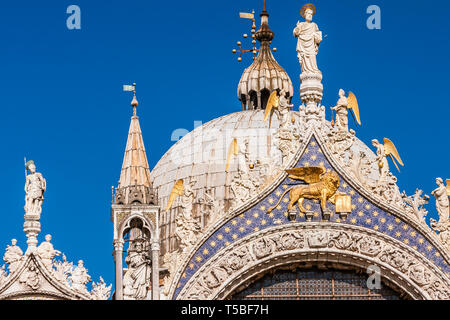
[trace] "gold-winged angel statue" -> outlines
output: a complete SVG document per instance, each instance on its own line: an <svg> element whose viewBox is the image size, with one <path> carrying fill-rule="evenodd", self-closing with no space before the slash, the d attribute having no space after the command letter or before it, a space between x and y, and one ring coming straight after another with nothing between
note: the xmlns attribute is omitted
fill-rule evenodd
<svg viewBox="0 0 450 320"><path fill-rule="evenodd" d="M354 93L350 92L348 97L345 96L345 92L342 88L339 91L339 99L335 107L331 107L331 110L336 112L336 120L332 119L331 123L333 127L336 126L341 130L348 131L348 111L349 109L356 123L361 126L361 122L359 109L358 102Z"/></svg>
<svg viewBox="0 0 450 320"><path fill-rule="evenodd" d="M264 120L265 121L269 120L269 129L271 126L272 116L275 111L277 111L278 118L280 121L280 127L285 127L289 121L289 117L291 109L293 106L291 103L290 105L288 99L286 96L286 91L283 89L281 89L279 95L276 89L271 94L268 100L265 113Z"/></svg>
<svg viewBox="0 0 450 320"><path fill-rule="evenodd" d="M289 192L289 200L288 211L291 211L297 202L299 208L302 213L306 213L306 209L302 206L305 199L320 200L321 207L324 213L327 209L327 201L335 202L333 199L338 189L340 182L339 177L335 171L328 171L323 167L303 167L299 168L285 170L293 180L301 180L307 183L307 185L300 185L294 186L286 190L277 203L267 211L270 213L278 206L286 194Z"/></svg>
<svg viewBox="0 0 450 320"><path fill-rule="evenodd" d="M175 184L170 194L167 207L166 206L166 211L170 210L174 202L178 196L182 196L184 192L184 184L182 178L175 183Z"/></svg>
<svg viewBox="0 0 450 320"><path fill-rule="evenodd" d="M226 166L226 171L228 172L231 161L232 160L234 156L238 156L239 154L239 148L238 143L236 138L234 138L230 145L229 149L228 150Z"/></svg>
<svg viewBox="0 0 450 320"><path fill-rule="evenodd" d="M380 179L385 177L385 175L388 170L388 164L387 157L389 156L400 173L400 170L395 160L397 160L400 165L404 166L403 162L393 142L387 138L384 138L384 145L379 143L377 139L372 140L372 144L376 149L376 159L378 162L380 173Z"/></svg>

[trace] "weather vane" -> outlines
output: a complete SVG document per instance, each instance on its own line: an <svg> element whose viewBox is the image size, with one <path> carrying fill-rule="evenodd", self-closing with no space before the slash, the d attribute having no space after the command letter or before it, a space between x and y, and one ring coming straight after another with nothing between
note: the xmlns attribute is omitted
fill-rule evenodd
<svg viewBox="0 0 450 320"><path fill-rule="evenodd" d="M237 60L240 62L242 61L242 55L245 53L249 53L250 51L253 55L253 60L255 60L258 52L260 51L256 46L256 31L255 16L255 12L253 9L251 13L240 12L240 18L253 20L252 21L252 25L251 30L252 35L251 36L253 40L252 41L253 48L251 49L244 49L242 46L241 40L237 42L237 47L238 45L239 49L233 49L232 53L238 53L240 54ZM266 10L265 4L265 0L264 0L263 5L263 12L267 11ZM248 38L248 35L244 33L243 38L246 39ZM271 49L275 52L278 50L275 48Z"/></svg>
<svg viewBox="0 0 450 320"><path fill-rule="evenodd" d="M124 85L123 87L123 91L129 92L133 92L133 99L131 103L131 105L133 108L133 115L136 116L136 109L138 105L138 102L136 98L136 83L133 83L133 85Z"/></svg>
<svg viewBox="0 0 450 320"><path fill-rule="evenodd" d="M237 47L238 45L239 49L233 49L233 53L240 53L240 57L239 55L238 60L240 63L242 60L242 54L252 52L254 61L256 59L256 55L259 50L256 47L256 41L255 36L256 30L255 19L255 15L254 17L255 12L256 11L252 10L252 13L245 13L241 12L240 14L240 18L247 19L251 19L252 21L252 27L251 31L252 35L251 36L253 40L252 39L253 48L251 49L246 49L242 48L242 44L240 40L237 43ZM248 35L244 33L243 37L244 39L248 39Z"/></svg>
<svg viewBox="0 0 450 320"><path fill-rule="evenodd" d="M123 85L123 91L128 92L134 92L132 93L136 94L136 83L133 83L133 85Z"/></svg>

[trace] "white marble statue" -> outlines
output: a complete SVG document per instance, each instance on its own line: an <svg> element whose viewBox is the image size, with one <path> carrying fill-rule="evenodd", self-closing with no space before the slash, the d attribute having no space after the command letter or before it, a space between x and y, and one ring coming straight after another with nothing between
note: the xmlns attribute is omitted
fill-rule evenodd
<svg viewBox="0 0 450 320"><path fill-rule="evenodd" d="M218 200L214 197L212 189L211 188L205 191L204 195L203 204L207 206L208 208L206 212L208 216L208 221L207 225L209 225L215 223L219 218L223 210L222 206L220 205L220 201Z"/></svg>
<svg viewBox="0 0 450 320"><path fill-rule="evenodd" d="M192 179L186 186L185 184L183 193L180 198L181 207L181 211L177 214L175 219L176 225L176 229L175 233L177 237L180 242L180 247L182 251L188 248L194 244L197 238L197 234L201 231L201 227L197 220L193 217L192 213L194 201L196 200L196 196L193 188L197 181Z"/></svg>
<svg viewBox="0 0 450 320"><path fill-rule="evenodd" d="M196 183L196 181L195 180L191 180L188 184L184 186L184 190L183 194L180 198L180 201L183 213L186 217L191 217L192 215L192 210L195 198L195 194L193 188Z"/></svg>
<svg viewBox="0 0 450 320"><path fill-rule="evenodd" d="M24 207L26 214L40 215L42 210L42 204L44 200L44 194L46 190L46 181L43 177L41 173L36 172L36 167L33 161L31 160L26 163L26 168L30 173L26 178L25 190L26 194L25 201L25 207Z"/></svg>
<svg viewBox="0 0 450 320"><path fill-rule="evenodd" d="M7 263L9 272L12 273L16 270L23 258L23 252L17 244L17 240L16 239L12 239L11 241L11 245L8 245L5 253L3 258L5 263Z"/></svg>
<svg viewBox="0 0 450 320"><path fill-rule="evenodd" d="M239 152L237 156L238 160L238 170L248 174L249 171L249 165L248 167L250 153L249 152L249 140L245 138L244 142L239 145Z"/></svg>
<svg viewBox="0 0 450 320"><path fill-rule="evenodd" d="M86 284L90 282L91 278L88 274L88 270L84 267L84 263L83 260L79 260L78 264L73 271L70 276L69 279L71 281L73 289L83 293L87 293L87 291Z"/></svg>
<svg viewBox="0 0 450 320"><path fill-rule="evenodd" d="M348 131L348 101L345 95L345 91L341 88L339 91L339 99L335 107L333 107L330 109L336 111L336 127L344 131Z"/></svg>
<svg viewBox="0 0 450 320"><path fill-rule="evenodd" d="M54 249L52 243L50 242L52 238L49 234L45 236L45 242L42 242L37 249L37 253L40 257L45 266L51 269L52 268L52 264L53 258L61 254L61 252L57 250Z"/></svg>
<svg viewBox="0 0 450 320"><path fill-rule="evenodd" d="M447 193L447 190L442 178L438 178L436 179L436 183L439 187L430 193L435 197L436 201L436 206L439 216L439 223L443 223L449 220L449 197Z"/></svg>
<svg viewBox="0 0 450 320"><path fill-rule="evenodd" d="M295 106L294 105L289 103L289 101L287 97L286 96L286 92L283 88L280 92L278 109L280 116L280 127L287 128L290 124L291 123L290 114L291 108Z"/></svg>
<svg viewBox="0 0 450 320"><path fill-rule="evenodd" d="M322 40L322 33L319 29L316 23L312 22L313 17L315 13L315 8L311 5L307 5L303 7L301 12L302 16L306 21L302 23L298 21L293 33L296 38L298 38L297 47L298 58L301 65L302 73L320 73L320 70L318 69L316 56L317 56L320 44Z"/></svg>
<svg viewBox="0 0 450 320"><path fill-rule="evenodd" d="M151 261L149 255L144 249L143 243L137 240L128 250L125 261L128 265L128 269L125 274L123 279L124 293L124 298L127 300L146 300L150 286L151 270Z"/></svg>

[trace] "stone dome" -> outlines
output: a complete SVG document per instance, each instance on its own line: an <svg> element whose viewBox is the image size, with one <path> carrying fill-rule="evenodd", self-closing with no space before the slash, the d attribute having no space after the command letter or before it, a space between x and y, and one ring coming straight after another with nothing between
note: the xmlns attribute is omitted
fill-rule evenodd
<svg viewBox="0 0 450 320"><path fill-rule="evenodd" d="M240 145L247 138L249 142L249 151L252 161L262 157L269 157L280 166L282 159L280 150L275 145L272 136L279 127L279 121L275 114L272 120L271 129L268 121L264 122L264 110L248 110L226 115L208 122L197 128L185 136L174 145L170 149L160 160L151 172L151 179L153 186L157 191L162 210L166 208L168 199L175 182L180 179L193 179L197 181L194 190L203 190L212 188L216 199L221 200L226 199L225 186L230 183L231 179L238 170L238 161L231 161L228 172L226 172L226 166L228 151L231 143L235 137ZM300 116L298 112L292 112L298 122Z"/></svg>

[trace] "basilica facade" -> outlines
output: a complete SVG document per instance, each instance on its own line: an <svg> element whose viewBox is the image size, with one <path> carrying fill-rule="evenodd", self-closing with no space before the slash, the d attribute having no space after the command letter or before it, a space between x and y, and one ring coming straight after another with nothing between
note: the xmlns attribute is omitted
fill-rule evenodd
<svg viewBox="0 0 450 320"><path fill-rule="evenodd" d="M319 26L312 21L317 12L313 4L307 4L301 8L302 21L298 22L292 34L298 39L297 54L301 68L299 93L303 105L296 107L290 103L295 93L289 74L275 60L271 43L275 36L269 26L269 15L264 6L258 28L253 14L245 14L253 22L252 37L258 45L253 63L244 70L238 85L238 96L243 110L210 121L183 137L161 158L152 171L149 167L138 115L138 104L134 85L129 88L135 92L132 103L133 110L119 183L114 190L114 199L111 209L115 274L115 291L101 279L88 290L86 286L91 280L81 260L76 267L51 246L51 236L38 246L36 237L40 230L40 217L46 180L37 172L34 163L28 163L27 193L24 230L28 240L25 254L14 242L7 248L4 258L7 265L0 270L0 299L98 299L135 300L294 299L433 300L450 299L450 249L449 190L442 179L436 179L437 187L433 192L440 220L427 223L424 205L430 200L420 189L411 197L400 191L394 172L403 162L391 139L373 140L368 147L349 126L350 114L357 124L361 124L357 99L353 93L342 90L336 94L337 105L331 107L332 119L326 120L326 107L322 105L323 92L322 77L317 58L323 37Z"/></svg>

